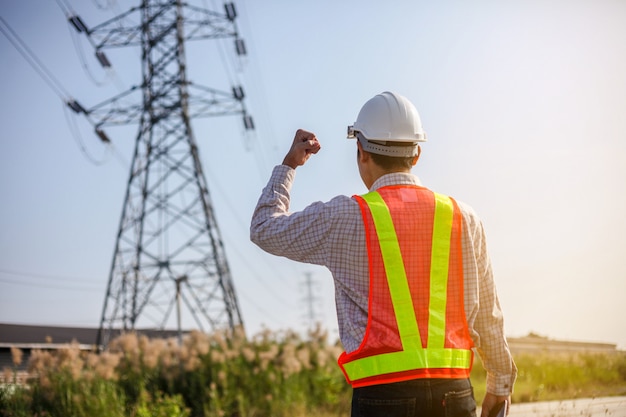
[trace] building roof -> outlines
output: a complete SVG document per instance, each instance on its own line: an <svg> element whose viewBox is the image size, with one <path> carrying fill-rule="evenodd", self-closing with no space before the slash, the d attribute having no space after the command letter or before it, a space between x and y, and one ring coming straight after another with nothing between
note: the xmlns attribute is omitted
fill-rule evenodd
<svg viewBox="0 0 626 417"><path fill-rule="evenodd" d="M61 343L70 343L74 341L83 344L95 344L98 329L93 328L62 327L13 324L0 323L0 343L7 344L38 344Z"/></svg>
<svg viewBox="0 0 626 417"><path fill-rule="evenodd" d="M603 353L618 352L616 344L611 343L589 342L576 341L554 340L547 337L538 335L534 333L531 333L526 336L520 337L511 337L507 338L510 349L513 353L550 352L590 352Z"/></svg>
<svg viewBox="0 0 626 417"><path fill-rule="evenodd" d="M82 345L94 345L96 342L98 328L71 327L32 325L0 323L0 346L15 345L24 345L63 344L77 342ZM171 330L137 329L137 333L145 334L151 337L176 337L177 331Z"/></svg>

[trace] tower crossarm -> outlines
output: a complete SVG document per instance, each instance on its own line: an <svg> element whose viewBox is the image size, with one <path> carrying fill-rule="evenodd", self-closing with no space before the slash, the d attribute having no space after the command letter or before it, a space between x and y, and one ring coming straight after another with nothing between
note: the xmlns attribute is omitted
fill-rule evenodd
<svg viewBox="0 0 626 417"><path fill-rule="evenodd" d="M152 16L150 20L141 24L135 23L141 20L140 13L145 6L145 2L140 6L134 7L123 13L86 31L96 50L128 46L140 46L143 27L148 26L157 33L165 33L171 30L172 20L167 18L166 13L172 13L172 8L164 7ZM238 37L236 26L233 20L229 19L226 13L219 13L182 2L182 9L184 16L185 33L184 40L193 40L231 38Z"/></svg>
<svg viewBox="0 0 626 417"><path fill-rule="evenodd" d="M87 116L96 127L116 126L134 124L139 123L144 109L141 103L141 86L135 86L126 91L104 101L92 107L86 111ZM188 82L188 111L191 118L197 118L246 114L246 110L242 101L229 92L216 89ZM164 104L164 102L159 103L155 101L153 108L155 118L165 118L173 111L177 111L178 106Z"/></svg>
<svg viewBox="0 0 626 417"><path fill-rule="evenodd" d="M193 83L189 83L188 88L189 95L188 100L190 118L194 118L218 116L245 114L246 110L243 102L231 93L218 90Z"/></svg>
<svg viewBox="0 0 626 417"><path fill-rule="evenodd" d="M225 14L221 14L185 3L182 8L185 14L185 40L213 39L238 37L237 29L233 21Z"/></svg>
<svg viewBox="0 0 626 417"><path fill-rule="evenodd" d="M88 109L86 113L91 122L97 127L115 126L133 124L138 123L143 113L143 107L141 103L141 87L134 86L124 92L106 100Z"/></svg>
<svg viewBox="0 0 626 417"><path fill-rule="evenodd" d="M87 35L97 50L108 47L117 47L133 45L137 46L141 44L142 25L135 22L133 18L140 22L141 18L138 12L143 6L134 7L123 13L94 27L87 30ZM137 15L136 19L133 15Z"/></svg>

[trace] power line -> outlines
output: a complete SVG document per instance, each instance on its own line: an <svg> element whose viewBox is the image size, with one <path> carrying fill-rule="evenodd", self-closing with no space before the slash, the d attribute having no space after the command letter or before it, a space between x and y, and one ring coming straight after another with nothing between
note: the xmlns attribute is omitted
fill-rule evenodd
<svg viewBox="0 0 626 417"><path fill-rule="evenodd" d="M89 122L93 124L89 117L87 110L76 101L71 96L58 80L37 57L34 53L4 19L0 16L0 30L9 41L44 81L63 101L68 106L76 113L83 113ZM100 165L104 162L104 158L100 161L91 156L87 151L79 137L77 126L73 125L66 115L67 123L83 155L92 163L96 165ZM96 133L104 143L108 143L109 141L105 134L100 130L96 129ZM65 11L64 5L57 0L57 4ZM66 6L70 12L69 6Z"/></svg>
<svg viewBox="0 0 626 417"><path fill-rule="evenodd" d="M104 80L98 80L95 75L92 71L87 62L83 49L81 45L80 40L74 30L70 27L69 29L70 35L82 67L84 71L96 86L102 86L106 84L106 74Z"/></svg>
<svg viewBox="0 0 626 417"><path fill-rule="evenodd" d="M288 324L281 318L276 317L263 308L259 306L253 298L248 296L245 292L240 289L239 292L243 298L259 312L269 319L275 322L281 323L283 326Z"/></svg>
<svg viewBox="0 0 626 417"><path fill-rule="evenodd" d="M86 278L77 277L73 277L58 275L46 274L31 272L11 270L11 269L0 268L0 273L4 274L22 276L33 278L53 279L68 282L81 283L85 283Z"/></svg>
<svg viewBox="0 0 626 417"><path fill-rule="evenodd" d="M100 166L104 164L108 160L107 155L107 150L110 149L111 144L109 142L101 159L97 159L89 153L84 144L82 138L80 131L75 119L68 111L64 106L64 112L66 119L67 124L74 139L77 145L84 156L89 162L96 166Z"/></svg>
<svg viewBox="0 0 626 417"><path fill-rule="evenodd" d="M0 20L6 29L0 26L0 31L6 36L9 41L31 66L59 97L65 102L67 102L70 96L61 84L28 47L4 19L0 16Z"/></svg>
<svg viewBox="0 0 626 417"><path fill-rule="evenodd" d="M105 5L104 6L100 4L100 2L96 0L92 0L92 1L97 8L101 10L106 10L110 9L116 4L115 0L112 1L108 0L105 1Z"/></svg>
<svg viewBox="0 0 626 417"><path fill-rule="evenodd" d="M238 213L234 204L230 201L229 196L224 190L219 182L219 177L212 174L208 166L205 170L209 178L214 179L213 184L214 188L219 192L223 200L226 204L230 210L229 211L234 217L239 227L245 232L249 232L249 227L247 222L243 221ZM291 282L282 275L280 274L275 275L282 281L284 285L291 286ZM269 265L267 255L260 258L271 268L273 265ZM243 261L247 265L249 265L246 258L240 255ZM255 268L249 268L256 273ZM231 245L232 248L236 248L236 245Z"/></svg>
<svg viewBox="0 0 626 417"><path fill-rule="evenodd" d="M72 8L67 1L55 0L71 24L69 30L71 38L79 60L84 71L88 77L97 86L102 86L107 83L107 79L112 82L113 82L120 92L125 91L126 89L116 71L110 64L106 58L107 66L103 65L102 59L103 55L96 55L105 72L105 76L102 80L98 80L88 63L78 35L77 35L76 31L82 32L84 23ZM105 8L99 7L103 10Z"/></svg>
<svg viewBox="0 0 626 417"><path fill-rule="evenodd" d="M243 78L247 80L246 85L251 85L254 89L254 93L251 97L252 103L263 103L263 105L254 106L255 118L259 117L266 133L264 141L265 146L257 146L254 155L257 159L257 166L262 178L266 176L275 164L272 161L277 159L275 153L277 149L276 136L273 125L270 110L263 80L263 76L256 53L257 49L254 43L255 38L248 17L247 9L243 6L241 15L242 27L247 41L250 45L249 59L248 63L251 67L251 71L247 71L242 73Z"/></svg>
<svg viewBox="0 0 626 417"><path fill-rule="evenodd" d="M69 4L70 3L65 2L61 0L55 0L56 2L62 10L68 17L73 14L73 10Z"/></svg>
<svg viewBox="0 0 626 417"><path fill-rule="evenodd" d="M206 166L205 170L209 178L213 180L213 185L221 195L223 201L226 203L241 229L247 232L249 227L248 221L243 221L237 212L228 195L221 186L220 181L223 176L212 175L210 167ZM231 83L242 84L241 78L238 71L231 68L235 65L232 60L228 60L228 55L225 51L225 38L218 42L220 56L223 62ZM271 168L264 157L264 147L260 147L259 151L252 152L259 174L255 179L260 180L266 176ZM284 285L292 286L293 281L286 278L270 265L268 256L261 256L262 261L268 266L274 270L275 276L281 280ZM248 84L260 86L261 90L260 102L267 102L265 92L262 81L259 77L255 77L254 82ZM247 11L237 14L243 17L245 26L248 32L252 33L247 17ZM273 141L275 137L271 128L271 123L269 116L265 114L266 125L270 127L269 139ZM217 10L217 1L211 0L213 7ZM253 36L247 36L246 41L252 43ZM258 276L256 268L249 268L253 273ZM246 258L242 256L242 259L246 265L249 265ZM264 186L264 183L257 181L260 188ZM207 8L207 0L202 0L203 4ZM262 110L267 111L266 106L261 106ZM246 134L250 134L255 131L245 131ZM295 275L300 273L294 269ZM261 71L257 67L256 71ZM231 78L231 74L235 79Z"/></svg>
<svg viewBox="0 0 626 417"><path fill-rule="evenodd" d="M26 282L18 280L13 280L4 278L0 278L0 283L11 284L25 286L40 288L56 289L60 290L85 291L102 293L102 288L79 288L75 286L65 286L57 285L45 284L30 282Z"/></svg>
<svg viewBox="0 0 626 417"><path fill-rule="evenodd" d="M84 291L89 292L101 292L103 287L89 281L85 278L72 277L19 271L0 268L0 274L10 275L27 278L28 280L0 277L0 283L24 286L30 287L43 288L61 290ZM66 284L68 285L58 284L59 281ZM47 280L48 282L42 282L42 280ZM56 282L49 282L52 280Z"/></svg>
<svg viewBox="0 0 626 417"><path fill-rule="evenodd" d="M274 297L279 301L285 304L290 304L290 302L278 296L276 291L272 287L274 285L269 284L265 281L254 267L249 263L247 258L240 253L237 249L236 245L231 245L231 250L234 250L239 256L243 264L245 264L256 278L259 283Z"/></svg>

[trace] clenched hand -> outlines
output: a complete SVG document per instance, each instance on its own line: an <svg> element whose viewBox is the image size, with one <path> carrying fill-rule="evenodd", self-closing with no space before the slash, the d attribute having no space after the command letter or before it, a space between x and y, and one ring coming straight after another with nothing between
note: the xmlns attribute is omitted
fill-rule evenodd
<svg viewBox="0 0 626 417"><path fill-rule="evenodd" d="M306 131L302 129L298 129L295 134L295 136L291 147L283 161L283 165L287 165L294 169L298 166L304 165L311 155L316 153L322 148L314 133Z"/></svg>

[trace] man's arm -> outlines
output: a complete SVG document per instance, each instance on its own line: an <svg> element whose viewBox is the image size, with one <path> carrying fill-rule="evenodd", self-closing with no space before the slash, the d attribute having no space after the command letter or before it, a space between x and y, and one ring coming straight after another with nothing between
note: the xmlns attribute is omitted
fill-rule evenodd
<svg viewBox="0 0 626 417"><path fill-rule="evenodd" d="M331 223L329 219L331 209L321 202L313 203L300 212L289 212L291 186L295 177L295 168L305 164L311 155L317 153L320 149L320 145L313 133L302 130L297 130L292 145L285 157L282 165L276 166L268 183L262 192L252 217L250 229L250 240L266 252L302 262L324 265L327 259L328 245L325 244L330 233Z"/></svg>
<svg viewBox="0 0 626 417"><path fill-rule="evenodd" d="M478 351L487 373L487 391L482 403L481 417L487 417L491 409L496 405L506 400L510 405L513 386L516 378L517 370L507 345L504 330L504 318L499 302L494 281L491 263L487 250L485 233L481 221L476 221L473 240L477 259L479 292L479 308L474 327L480 336L480 344Z"/></svg>

